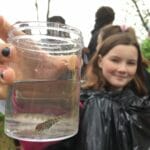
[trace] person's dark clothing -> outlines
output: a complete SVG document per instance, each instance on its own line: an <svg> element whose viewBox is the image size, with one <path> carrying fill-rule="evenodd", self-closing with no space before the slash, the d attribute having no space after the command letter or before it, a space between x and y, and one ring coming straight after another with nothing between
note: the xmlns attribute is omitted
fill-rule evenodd
<svg viewBox="0 0 150 150"><path fill-rule="evenodd" d="M108 91L104 90L98 91L89 90L81 91L81 99L84 103L83 113L81 111L80 125L78 135L77 135L70 139L60 142L60 146L56 144L57 149L48 149L51 150L149 150L150 146L150 141L149 143L150 135L150 102L149 97L140 98L134 94L131 90L127 89L121 91Z"/></svg>
<svg viewBox="0 0 150 150"><path fill-rule="evenodd" d="M95 22L93 30L91 32L91 38L89 42L88 47L89 51L90 51L88 55L89 61L90 59L93 55L96 50L97 43L97 39L99 31L105 26L113 23L113 22L115 18L115 13L113 9L114 8L112 8L108 6L103 6L98 9L97 10L95 14Z"/></svg>
<svg viewBox="0 0 150 150"><path fill-rule="evenodd" d="M87 52L88 60L90 60L91 59L93 55L96 50L97 44L97 40L99 32L99 31L100 30L96 31L93 33L88 46L89 52L88 54Z"/></svg>
<svg viewBox="0 0 150 150"><path fill-rule="evenodd" d="M105 91L86 91L85 93L86 99L85 104L85 108L83 114L83 120L82 120L80 133L81 135L81 145L80 150L148 150L150 147L149 139L150 137L150 101L148 97L140 98L135 95L132 91L128 90L111 92ZM89 96L87 99L87 95Z"/></svg>

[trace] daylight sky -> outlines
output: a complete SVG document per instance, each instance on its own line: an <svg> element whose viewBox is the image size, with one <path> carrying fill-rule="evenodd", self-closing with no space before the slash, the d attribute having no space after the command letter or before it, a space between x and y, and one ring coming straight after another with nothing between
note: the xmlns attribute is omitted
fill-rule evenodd
<svg viewBox="0 0 150 150"><path fill-rule="evenodd" d="M64 17L66 21L66 24L73 26L81 30L84 39L84 43L86 47L88 43L90 38L90 33L93 28L94 24L94 19L96 10L101 6L105 5L111 6L114 10L116 14L115 20L114 24L128 24L126 25L131 26L135 23L140 24L139 20L135 20L135 18L132 12L132 8L130 11L130 14L127 15L125 10L128 9L128 5L126 4L126 0L51 0L50 11L50 16L56 15L60 15ZM3 15L10 23L14 23L18 21L37 20L37 16L35 6L35 0L0 0L0 15ZM39 20L43 21L46 19L47 5L47 0L37 0L39 4ZM143 33L142 35L138 35L141 36L145 36ZM140 31L136 29L137 33Z"/></svg>

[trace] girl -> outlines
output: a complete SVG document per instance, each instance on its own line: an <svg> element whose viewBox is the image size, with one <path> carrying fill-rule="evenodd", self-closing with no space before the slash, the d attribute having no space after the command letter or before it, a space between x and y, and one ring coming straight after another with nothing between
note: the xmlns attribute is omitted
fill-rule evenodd
<svg viewBox="0 0 150 150"><path fill-rule="evenodd" d="M142 61L139 45L134 35L129 33L121 32L122 33L115 34L107 38L102 42L97 51L91 60L89 64L89 68L87 71L85 81L82 87L81 98L84 102L84 108L81 120L80 128L79 132L81 139L80 149L83 150L136 150L134 149L143 150L148 150L150 146L148 143L148 138L150 135L149 123L150 111L150 103L147 94L147 90L142 81L144 80ZM134 94L130 87L132 84L137 91L137 95ZM139 98L138 95L146 95L142 98Z"/></svg>

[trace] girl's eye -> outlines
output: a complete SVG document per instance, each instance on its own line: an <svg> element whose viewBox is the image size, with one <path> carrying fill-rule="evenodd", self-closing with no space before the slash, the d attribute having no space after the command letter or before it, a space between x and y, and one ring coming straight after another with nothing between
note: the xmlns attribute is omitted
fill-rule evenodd
<svg viewBox="0 0 150 150"><path fill-rule="evenodd" d="M137 65L137 62L133 61L132 61L128 62L129 65L134 65L132 66Z"/></svg>
<svg viewBox="0 0 150 150"><path fill-rule="evenodd" d="M112 62L118 63L120 61L117 59L111 59Z"/></svg>

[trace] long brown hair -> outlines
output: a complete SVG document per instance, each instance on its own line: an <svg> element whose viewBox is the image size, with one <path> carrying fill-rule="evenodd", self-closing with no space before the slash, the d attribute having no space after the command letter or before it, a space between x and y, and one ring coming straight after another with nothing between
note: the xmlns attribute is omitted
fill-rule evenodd
<svg viewBox="0 0 150 150"><path fill-rule="evenodd" d="M88 88L96 89L100 89L106 86L107 83L102 74L102 72L98 65L98 63L99 55L104 56L114 47L118 45L132 45L136 47L138 54L137 70L134 78L131 82L135 85L136 90L138 91L139 95L148 93L145 87L142 83L143 79L144 79L142 62L142 58L140 50L140 47L135 37L133 35L132 37L130 33L126 33L120 32L122 33L115 34L111 36L110 36L103 41L97 50L95 54L90 61L87 68L85 79L85 81L81 88L83 88L90 89ZM131 84L129 83L130 84L126 86L128 86Z"/></svg>

